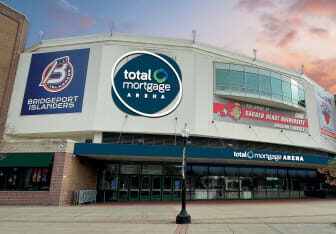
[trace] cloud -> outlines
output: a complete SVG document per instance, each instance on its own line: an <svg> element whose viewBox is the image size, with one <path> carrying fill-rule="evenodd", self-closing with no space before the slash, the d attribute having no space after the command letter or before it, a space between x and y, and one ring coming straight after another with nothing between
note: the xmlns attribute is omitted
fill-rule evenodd
<svg viewBox="0 0 336 234"><path fill-rule="evenodd" d="M240 10L240 9L252 12L256 11L257 9L271 7L273 6L273 2L269 0L240 0L236 6L235 5L235 9Z"/></svg>
<svg viewBox="0 0 336 234"><path fill-rule="evenodd" d="M79 20L79 26L81 29L85 29L93 27L93 26L96 22L95 18L94 18L91 16L82 16Z"/></svg>
<svg viewBox="0 0 336 234"><path fill-rule="evenodd" d="M295 36L297 33L297 31L293 29L291 30L281 38L282 39L278 42L278 46L282 47L286 47L289 43L293 41Z"/></svg>
<svg viewBox="0 0 336 234"><path fill-rule="evenodd" d="M297 29L301 26L303 22L300 17L292 17L284 18L276 17L273 15L264 13L260 16L260 20L262 23L262 32L258 36L258 37L271 42L275 45L277 45L281 47L285 47L292 42L297 34L298 30Z"/></svg>
<svg viewBox="0 0 336 234"><path fill-rule="evenodd" d="M334 20L336 20L336 1L334 0L295 0L289 10L293 12L294 13L305 13L313 15L322 16L326 16Z"/></svg>
<svg viewBox="0 0 336 234"><path fill-rule="evenodd" d="M327 29L316 27L311 27L309 30L310 33L318 36L322 38L329 38L329 31Z"/></svg>
<svg viewBox="0 0 336 234"><path fill-rule="evenodd" d="M79 7L76 6L71 4L68 0L60 0L58 3L64 10L73 12L77 12L79 11Z"/></svg>
<svg viewBox="0 0 336 234"><path fill-rule="evenodd" d="M72 4L67 0L59 0L54 2L50 2L47 6L45 10L46 17L53 23L49 27L47 31L48 34L53 37L64 36L74 34L77 32L88 30L94 26L96 22L95 18L93 16L85 15L81 13L79 7Z"/></svg>
<svg viewBox="0 0 336 234"><path fill-rule="evenodd" d="M327 85L327 90L332 93L336 95L336 70L333 68L336 67L336 57L329 58L325 59L320 59L313 56L309 56L305 54L291 51L286 48L282 48L277 51L272 53L268 53L264 54L263 59L264 60L281 66L290 68L299 71L301 64L304 64L304 73L310 78L316 82L323 87L326 82ZM269 46L269 44L264 44L264 46Z"/></svg>

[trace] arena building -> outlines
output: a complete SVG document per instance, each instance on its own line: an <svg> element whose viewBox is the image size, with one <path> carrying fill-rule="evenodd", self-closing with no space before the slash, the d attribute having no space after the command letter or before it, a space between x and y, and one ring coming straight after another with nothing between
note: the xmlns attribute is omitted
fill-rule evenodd
<svg viewBox="0 0 336 234"><path fill-rule="evenodd" d="M317 172L317 168L325 168L336 153L335 98L303 73L267 63L263 61L192 41L112 33L42 41L21 53L1 148L0 173L0 204L28 204L61 205L72 204L75 190L97 190L97 201L165 201L181 199L181 163L183 147L181 131L186 126L190 131L189 143L186 151L187 159L187 200L237 199L264 199L303 198L316 196L326 189Z"/></svg>

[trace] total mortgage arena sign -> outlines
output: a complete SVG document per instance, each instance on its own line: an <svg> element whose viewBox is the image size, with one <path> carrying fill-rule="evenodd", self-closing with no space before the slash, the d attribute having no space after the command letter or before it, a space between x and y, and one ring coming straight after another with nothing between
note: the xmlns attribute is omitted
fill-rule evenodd
<svg viewBox="0 0 336 234"><path fill-rule="evenodd" d="M174 111L180 103L182 96L182 78L180 69L174 60L165 55L152 53L145 51L133 51L122 56L118 59L113 67L111 75L112 87L111 91L113 100L120 110L128 114L134 115L138 115L152 118L165 116Z"/></svg>

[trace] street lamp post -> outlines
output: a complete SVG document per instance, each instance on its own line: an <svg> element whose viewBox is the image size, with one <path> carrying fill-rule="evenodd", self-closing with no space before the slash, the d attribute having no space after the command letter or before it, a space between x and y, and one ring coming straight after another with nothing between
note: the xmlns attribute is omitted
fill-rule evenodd
<svg viewBox="0 0 336 234"><path fill-rule="evenodd" d="M184 147L183 149L182 168L182 208L180 212L176 217L176 223L179 224L186 224L191 223L191 216L187 213L186 208L186 162L186 150L188 142L189 134L189 129L187 128L187 124L185 124L185 126L183 130L182 131L182 135Z"/></svg>

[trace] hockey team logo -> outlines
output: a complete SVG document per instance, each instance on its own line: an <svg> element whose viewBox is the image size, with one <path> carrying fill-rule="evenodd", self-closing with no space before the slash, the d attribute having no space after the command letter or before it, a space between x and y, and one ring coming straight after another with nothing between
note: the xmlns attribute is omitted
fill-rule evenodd
<svg viewBox="0 0 336 234"><path fill-rule="evenodd" d="M331 111L328 104L326 102L322 102L321 106L321 110L324 117L326 123L329 124L330 121Z"/></svg>
<svg viewBox="0 0 336 234"><path fill-rule="evenodd" d="M50 92L57 92L61 91L67 87L71 82L72 79L74 75L74 70L69 58L69 56L64 56L66 57L61 57L56 59L48 65L47 66L44 70L42 75L42 79L39 85L39 86L44 87L44 89Z"/></svg>
<svg viewBox="0 0 336 234"><path fill-rule="evenodd" d="M117 107L124 112L133 115L139 115L152 118L165 116L174 111L178 106L182 97L182 87L181 72L179 67L173 59L165 55L153 53L145 51L135 51L126 54L120 57L115 64L111 72L112 90L111 88L112 97Z"/></svg>

